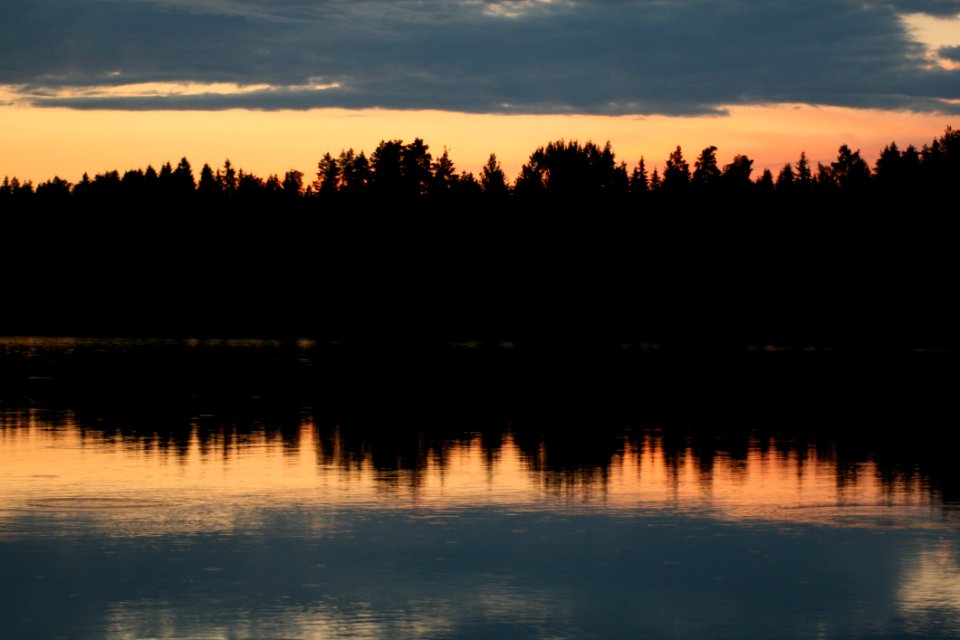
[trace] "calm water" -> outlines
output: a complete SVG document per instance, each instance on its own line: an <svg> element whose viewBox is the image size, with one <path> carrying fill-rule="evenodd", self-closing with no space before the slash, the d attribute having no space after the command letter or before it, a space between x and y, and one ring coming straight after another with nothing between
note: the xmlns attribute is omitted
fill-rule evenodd
<svg viewBox="0 0 960 640"><path fill-rule="evenodd" d="M953 382L916 377L929 363L895 362L857 393L843 361L737 361L737 374L726 359L698 360L642 355L532 364L506 345L475 349L470 344L426 355L363 353L309 343L7 340L0 352L0 638L892 638L960 637L960 505L950 452L942 435ZM913 384L899 395L873 384L906 367Z"/></svg>

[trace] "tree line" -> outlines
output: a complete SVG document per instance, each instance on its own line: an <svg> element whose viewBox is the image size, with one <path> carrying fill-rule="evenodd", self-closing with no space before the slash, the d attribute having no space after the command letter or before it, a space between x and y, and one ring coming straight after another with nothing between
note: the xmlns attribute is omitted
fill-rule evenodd
<svg viewBox="0 0 960 640"><path fill-rule="evenodd" d="M678 145L661 166L650 166L643 156L633 168L618 160L610 144L557 140L535 149L512 182L507 178L495 154L491 155L477 176L467 171L458 171L446 148L436 156L420 137L407 144L400 140L382 141L371 154L347 148L335 156L326 152L318 163L313 181L296 169L263 178L234 166L228 158L217 170L205 163L197 177L187 157L160 167L84 175L76 185L58 176L38 184L5 177L0 188L0 209L37 209L52 210L73 205L119 206L139 203L190 205L284 206L294 207L354 205L369 201L406 201L410 203L500 205L513 203L531 205L542 199L591 199L658 204L689 198L733 198L741 202L794 202L798 197L818 200L855 197L895 198L946 192L960 175L960 131L947 127L945 133L918 149L912 145L901 150L894 141L885 147L871 167L860 151L841 144L834 162L812 164L803 152L795 163L786 163L776 174L768 169L755 173L753 159L740 153L722 167L717 160L717 146L707 146L691 162Z"/></svg>
<svg viewBox="0 0 960 640"><path fill-rule="evenodd" d="M348 150L322 156L313 180L296 171L263 179L226 162L218 170L205 165L197 176L187 159L155 169L108 172L71 184L58 178L34 185L9 179L0 188L0 272L4 273L0 335L308 336L322 339L405 344L467 339L514 340L523 345L610 345L650 341L666 345L735 348L764 344L845 348L960 348L960 318L951 295L960 263L950 202L960 177L960 133L950 128L921 148L888 145L871 166L859 151L844 145L830 164L813 163L804 155L776 172L755 172L752 159L741 154L722 166L712 145L691 160L677 147L662 165L619 162L610 145L557 140L536 149L511 181L493 156L476 176L457 170L446 150L435 156L423 141L384 141L370 154Z"/></svg>

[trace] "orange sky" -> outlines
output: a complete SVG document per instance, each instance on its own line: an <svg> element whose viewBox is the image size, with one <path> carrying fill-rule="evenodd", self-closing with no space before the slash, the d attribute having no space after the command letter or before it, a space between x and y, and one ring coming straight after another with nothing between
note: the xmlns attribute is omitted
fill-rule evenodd
<svg viewBox="0 0 960 640"><path fill-rule="evenodd" d="M618 156L632 167L643 154L651 167L661 165L675 145L680 145L691 162L703 147L716 144L721 165L740 152L755 159L755 177L764 166L776 170L786 162L794 162L803 150L814 164L833 160L841 143L859 149L872 165L883 146L894 140L902 147L927 143L957 121L943 114L785 104L728 107L729 115L718 117L465 114L447 111L405 111L378 109L327 109L275 111L133 111L78 110L30 106L40 96L146 96L211 94L224 95L254 91L267 85L190 81L189 76L172 82L142 80L116 85L112 80L122 72L109 71L106 85L44 87L36 96L28 90L29 84L0 84L0 174L38 182L59 176L75 183L82 174L174 163L186 155L197 173L204 162L219 167L227 157L237 166L262 176L297 168L312 178L319 157L351 147L371 151L381 139L424 139L437 154L446 146L458 168L477 173L491 152L497 153L509 178L516 176L522 163L536 147L559 138L611 142ZM939 53L942 47L960 46L957 16L897 13L913 42L924 45L929 68L956 69L959 63ZM330 86L310 80L310 89L322 90ZM937 94L949 103L949 93Z"/></svg>
<svg viewBox="0 0 960 640"><path fill-rule="evenodd" d="M57 175L75 183L85 171L93 174L113 169L124 170L188 157L197 175L205 162L218 167L227 157L237 166L262 176L297 168L312 178L320 156L350 147L372 151L380 140L423 138L435 154L446 146L458 169L478 172L490 153L496 152L508 176L513 178L535 147L560 138L611 142L618 157L632 167L644 155L650 168L662 165L671 150L679 143L691 162L703 147L716 144L721 165L742 152L755 159L755 169L776 169L805 151L812 162L833 160L841 143L859 149L872 165L883 146L894 140L902 147L928 143L951 123L949 117L937 114L790 105L734 107L723 117L527 115L492 115L429 111L408 111L327 109L303 111L89 111L9 105L0 108L0 176L14 176L39 182Z"/></svg>

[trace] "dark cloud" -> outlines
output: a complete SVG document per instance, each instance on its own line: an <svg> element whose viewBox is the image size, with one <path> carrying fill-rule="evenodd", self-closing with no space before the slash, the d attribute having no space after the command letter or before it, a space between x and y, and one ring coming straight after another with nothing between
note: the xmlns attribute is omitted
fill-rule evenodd
<svg viewBox="0 0 960 640"><path fill-rule="evenodd" d="M891 5L896 9L904 13L924 13L930 15L942 17L956 16L960 11L960 0L892 0Z"/></svg>
<svg viewBox="0 0 960 640"><path fill-rule="evenodd" d="M865 2L814 0L802 3L761 3L745 0L572 0L568 1L330 0L307 3L300 0L147 0L116 2L109 0L14 0L0 29L0 84L15 84L36 105L132 109L310 108L324 106L446 109L475 112L711 114L722 112L722 105L788 102L899 109L957 111L952 101L960 97L960 72L928 68L925 47L912 40L897 12L960 13L960 0ZM275 88L232 95L218 94L123 97L57 93L64 88L155 82L229 82L244 85L267 84ZM320 91L302 88L313 83L337 83L339 87Z"/></svg>
<svg viewBox="0 0 960 640"><path fill-rule="evenodd" d="M960 46L952 46L948 47L941 47L938 52L938 55L942 58L958 62L960 62Z"/></svg>

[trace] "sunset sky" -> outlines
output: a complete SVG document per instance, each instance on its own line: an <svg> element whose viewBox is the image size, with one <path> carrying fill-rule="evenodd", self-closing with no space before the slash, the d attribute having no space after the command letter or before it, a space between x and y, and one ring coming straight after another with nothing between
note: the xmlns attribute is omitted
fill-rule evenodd
<svg viewBox="0 0 960 640"><path fill-rule="evenodd" d="M740 152L752 156L758 167L777 167L806 151L813 160L830 161L841 142L860 149L871 163L886 142L921 145L960 121L960 0L817 0L765 3L737 0L390 0L9 0L0 27L0 174L39 181L58 175L75 182L82 173L156 165L188 156L197 171L204 162L219 166L226 159L261 176L297 168L311 176L322 153L350 147L371 151L381 139L422 137L437 154L446 146L459 169L476 171L493 151L512 177L535 146L560 138L611 142L619 158L632 166L642 156L659 167L678 143L691 161L704 146L717 144L721 163Z"/></svg>

